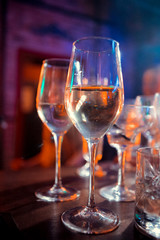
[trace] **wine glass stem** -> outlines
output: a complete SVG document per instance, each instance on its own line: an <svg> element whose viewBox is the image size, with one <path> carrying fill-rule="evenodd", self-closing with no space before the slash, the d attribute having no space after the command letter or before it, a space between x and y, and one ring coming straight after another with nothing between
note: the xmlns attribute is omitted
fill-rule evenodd
<svg viewBox="0 0 160 240"><path fill-rule="evenodd" d="M60 188L62 187L61 172L61 149L62 145L63 137L62 135L53 134L55 143L56 158L55 165L55 180L54 187Z"/></svg>
<svg viewBox="0 0 160 240"><path fill-rule="evenodd" d="M93 208L95 207L95 162L97 147L97 143L93 143L89 141L88 144L89 153L90 161L90 167L89 184L89 192L88 203L88 207Z"/></svg>
<svg viewBox="0 0 160 240"><path fill-rule="evenodd" d="M125 185L124 180L125 182L125 164L126 154L126 150L124 148L120 148L119 150L118 148L118 162L119 166L118 171L118 184L119 186L123 186Z"/></svg>

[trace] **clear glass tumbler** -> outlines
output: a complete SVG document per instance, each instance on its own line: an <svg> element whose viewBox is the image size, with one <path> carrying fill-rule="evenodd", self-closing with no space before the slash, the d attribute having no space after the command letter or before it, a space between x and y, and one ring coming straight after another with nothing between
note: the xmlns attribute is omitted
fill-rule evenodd
<svg viewBox="0 0 160 240"><path fill-rule="evenodd" d="M135 216L135 227L143 233L155 239L160 239L160 149L145 147L147 148L140 148L137 152L136 175L136 195Z"/></svg>

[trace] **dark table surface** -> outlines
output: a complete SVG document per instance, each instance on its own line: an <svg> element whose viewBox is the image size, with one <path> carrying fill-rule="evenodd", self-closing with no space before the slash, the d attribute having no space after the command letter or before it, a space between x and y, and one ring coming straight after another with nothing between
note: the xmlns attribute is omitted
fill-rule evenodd
<svg viewBox="0 0 160 240"><path fill-rule="evenodd" d="M54 168L48 168L36 167L15 171L0 171L0 224L1 234L0 239L10 239L33 240L31 239L48 240L50 239L55 240L77 240L81 239L86 240L94 239L103 240L143 240L148 238L137 231L134 226L134 210L135 202L110 202L106 200L99 195L99 188L112 183L115 183L117 179L117 171L112 168L112 164L108 163L103 165L103 167L107 172L107 176L99 178L97 176L95 180L96 192L96 204L110 209L117 213L120 219L120 226L115 231L100 235L88 235L72 232L65 228L65 227L61 221L61 215L64 211L77 206L86 205L88 198L88 178L79 177L76 173L76 167L62 167L62 176L63 184L71 186L80 190L81 192L79 199L67 202L57 203L45 202L37 199L34 194L35 190L41 187L49 185L52 186L54 179ZM128 172L126 178L126 184L134 184L134 180L135 172Z"/></svg>

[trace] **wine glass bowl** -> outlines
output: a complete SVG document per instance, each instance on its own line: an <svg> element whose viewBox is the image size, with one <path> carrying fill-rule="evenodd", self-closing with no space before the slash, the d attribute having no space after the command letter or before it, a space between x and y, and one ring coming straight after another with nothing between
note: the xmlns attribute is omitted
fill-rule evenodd
<svg viewBox="0 0 160 240"><path fill-rule="evenodd" d="M88 205L71 209L63 213L61 217L62 221L67 228L79 232L89 234L98 234L112 231L119 226L119 217L113 212L111 210L98 208L95 203L95 192L94 179L95 161L97 148L100 138L102 138L118 117L122 109L123 105L124 92L123 87L123 81L121 69L121 65L119 43L111 39L96 37L87 37L74 42L73 45L65 92L65 105L69 116L74 125L87 141L88 145L90 161L89 190Z"/></svg>
<svg viewBox="0 0 160 240"><path fill-rule="evenodd" d="M95 141L104 136L104 134L114 122L121 108L120 103L122 102L122 98L121 89L110 86L106 86L100 85L94 86L73 86L70 92L70 88L66 88L66 104L68 111L68 113L76 127L82 134L86 140L90 140ZM68 101L72 101L70 105L69 105Z"/></svg>
<svg viewBox="0 0 160 240"><path fill-rule="evenodd" d="M155 96L153 95L138 95L137 97L136 95L135 104L136 105L141 105L148 106L153 105L154 100Z"/></svg>
<svg viewBox="0 0 160 240"><path fill-rule="evenodd" d="M68 131L72 124L69 118L65 109L64 100L64 94L67 76L69 63L68 59L45 59L42 64L37 93L36 104L38 114L43 123L49 130L52 134L54 138L55 144L56 153L55 168L55 182L53 186L39 189L35 192L36 197L40 198L42 200L56 202L60 202L65 201L72 200L76 198L81 194L76 190L70 187L65 187L62 185L61 174L61 148L64 134Z"/></svg>
<svg viewBox="0 0 160 240"><path fill-rule="evenodd" d="M153 106L155 107L157 112L158 112L158 108L157 104L159 104L159 93L155 93L154 95L138 95L135 100L135 104L137 105L144 106ZM147 145L151 147L153 147L153 145L155 145L157 141L156 136L159 135L159 131L157 125L158 124L154 124L154 126L147 131L146 130L143 134L147 141ZM157 116L158 118L158 115Z"/></svg>

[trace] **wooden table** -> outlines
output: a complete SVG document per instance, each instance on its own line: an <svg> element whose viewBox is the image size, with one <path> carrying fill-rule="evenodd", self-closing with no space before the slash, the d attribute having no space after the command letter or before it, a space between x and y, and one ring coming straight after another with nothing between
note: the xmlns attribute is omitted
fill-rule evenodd
<svg viewBox="0 0 160 240"><path fill-rule="evenodd" d="M41 187L54 184L54 168L47 168L36 167L25 169L18 171L0 171L0 221L1 237L4 233L4 238L0 238L1 239L13 239L30 240L34 239L43 240L50 240L48 239L57 240L81 240L83 237L83 240L125 240L143 240L148 238L142 235L135 229L133 220L134 216L134 202L125 203L109 202L100 196L98 192L99 188L106 185L116 182L117 172L111 169L109 164L105 164L104 168L109 172L105 177L100 178L96 178L95 185L96 183L96 202L98 206L102 206L110 209L116 212L119 216L121 222L119 227L114 231L106 234L98 235L88 235L71 232L67 229L65 227L61 221L61 215L65 210L82 205L86 205L88 197L88 178L79 177L76 173L76 168L70 167L62 167L62 174L63 184L78 188L81 192L80 198L76 200L60 203L56 203L44 202L36 198L34 194L35 190ZM127 184L133 180L133 173L127 173Z"/></svg>

